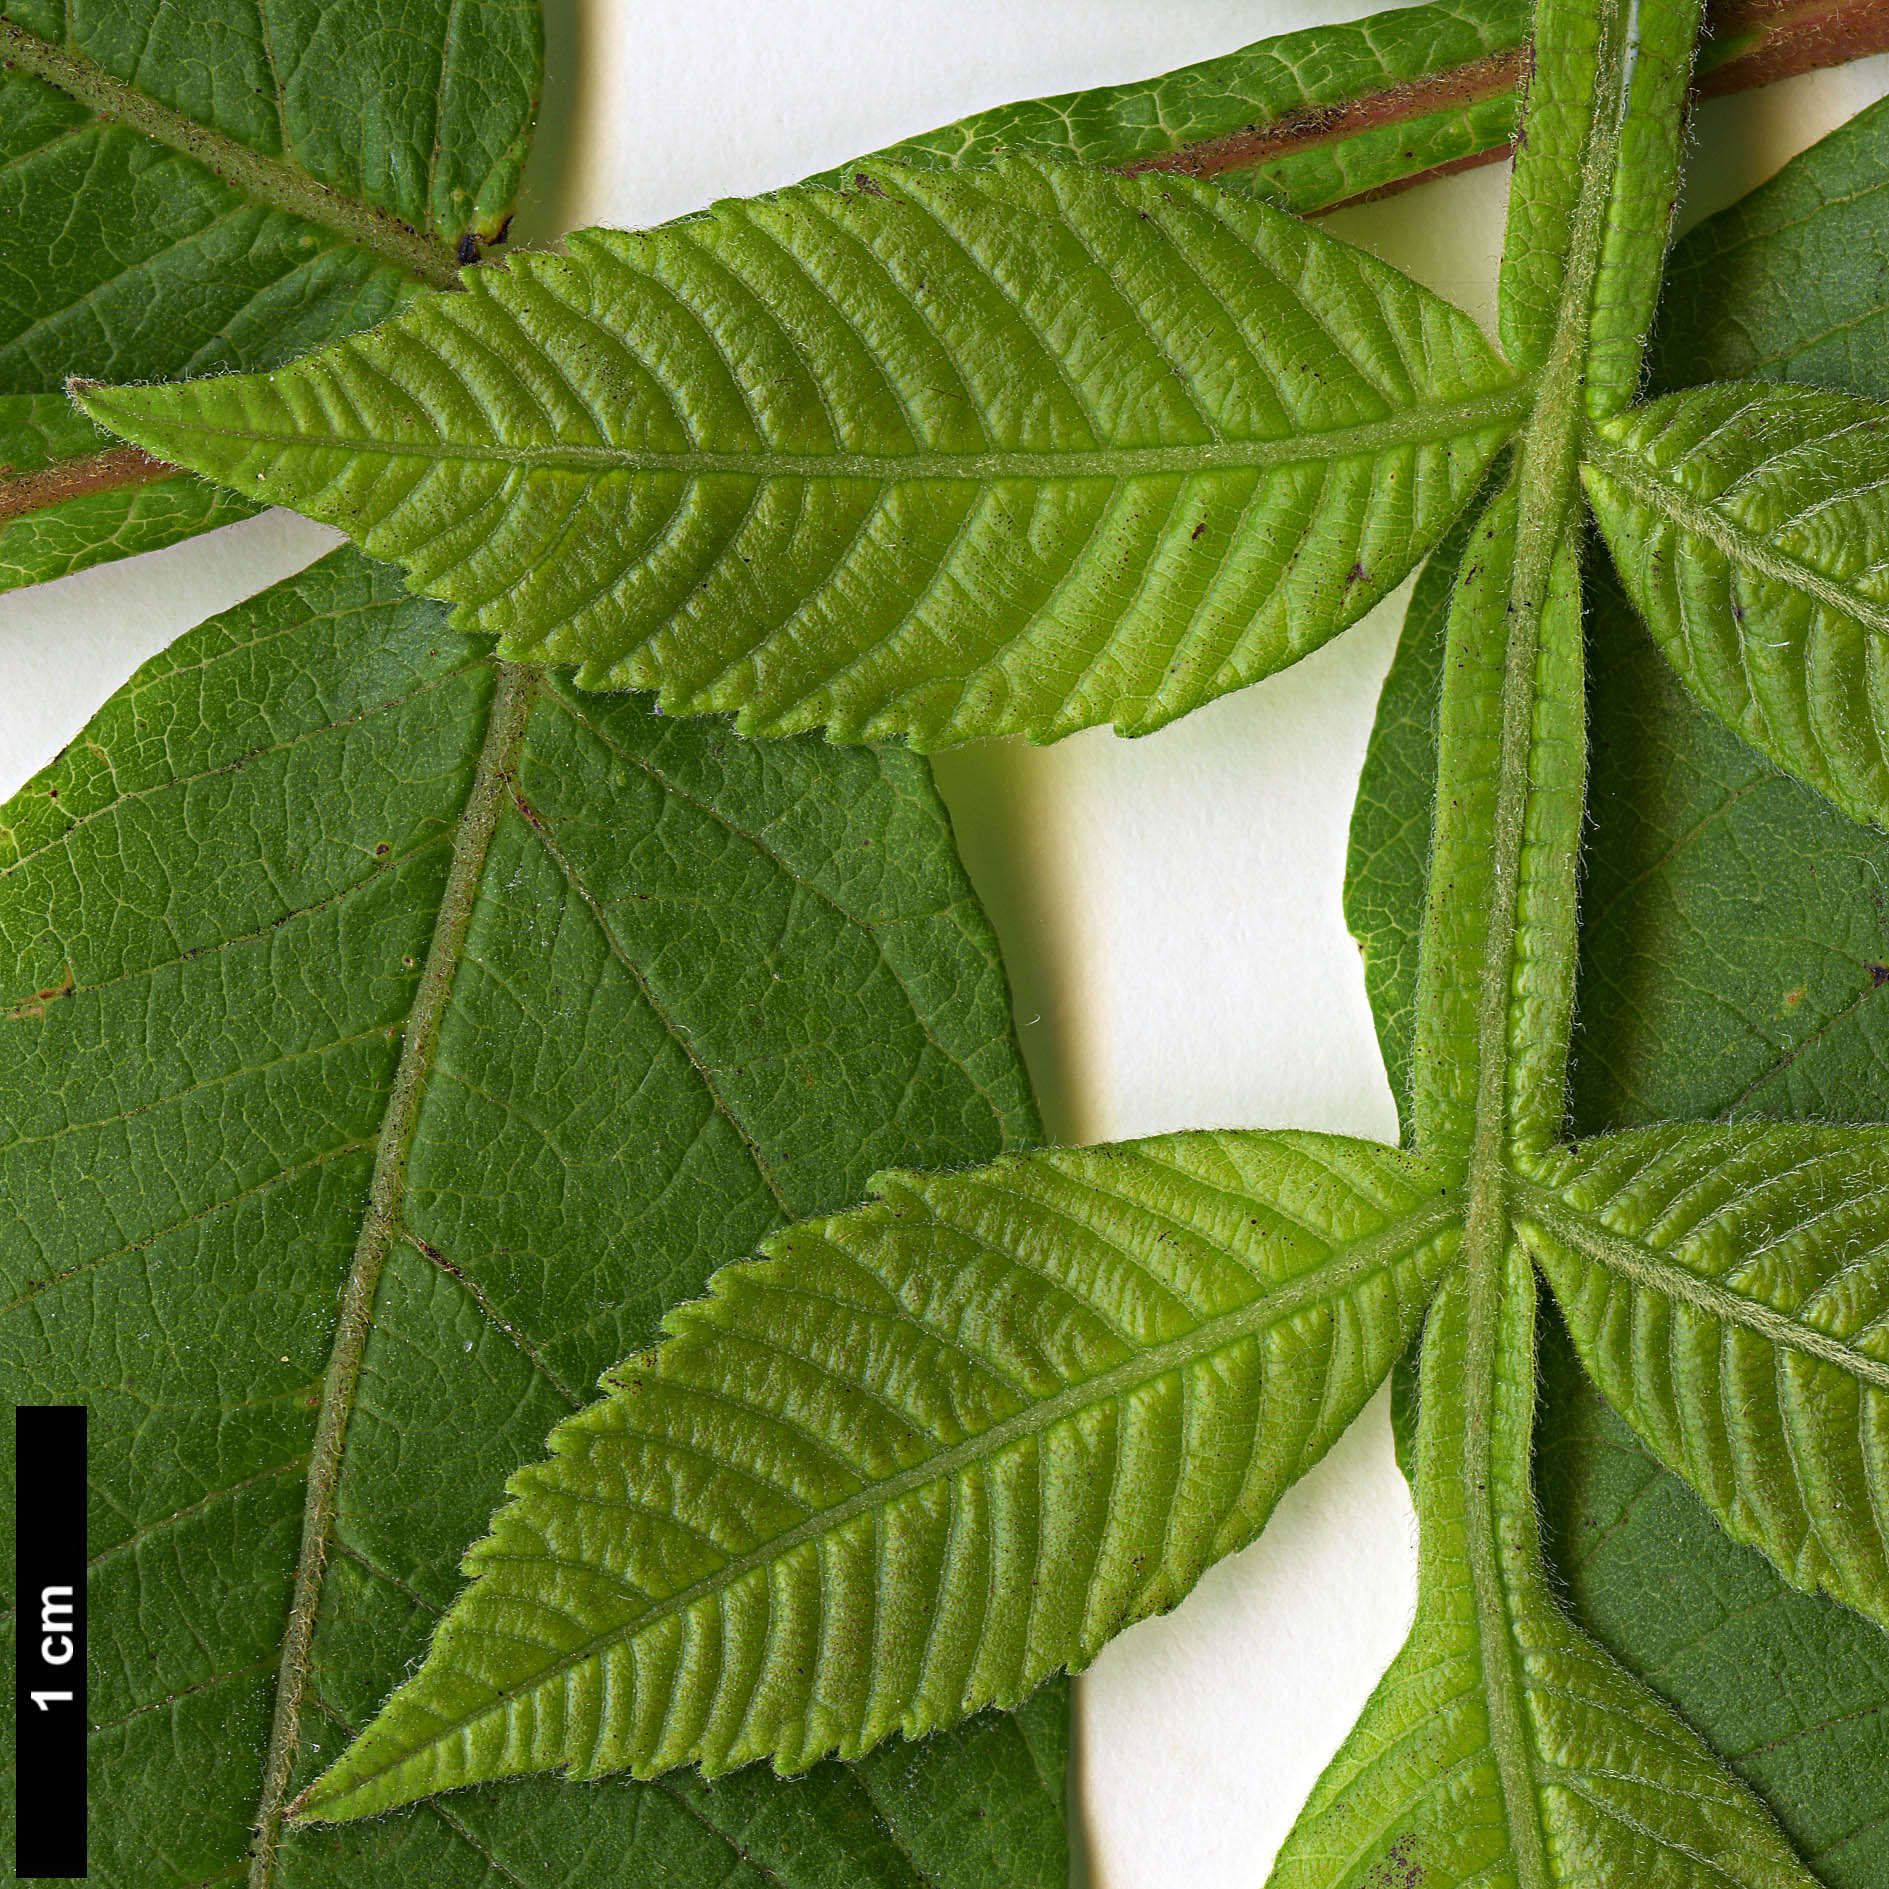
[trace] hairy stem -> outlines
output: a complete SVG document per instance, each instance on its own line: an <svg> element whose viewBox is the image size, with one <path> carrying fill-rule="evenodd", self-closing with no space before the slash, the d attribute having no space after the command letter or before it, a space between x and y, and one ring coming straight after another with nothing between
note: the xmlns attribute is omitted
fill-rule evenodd
<svg viewBox="0 0 1889 1889"><path fill-rule="evenodd" d="M1695 13L1689 0L1542 0L1527 153L1517 165L1503 273L1503 336L1518 364L1536 370L1534 405L1519 439L1501 617L1460 578L1444 684L1445 763L1439 778L1439 834L1425 932L1419 1031L1433 1054L1473 1055L1474 1083L1432 1082L1427 1132L1466 1165L1463 1275L1432 1313L1431 1332L1457 1363L1425 1380L1433 1446L1422 1473L1459 1489L1491 1750L1501 1785L1517 1889L1548 1889L1551 1878L1512 1622L1515 1581L1535 1578L1532 1544L1514 1564L1513 1543L1533 1543L1528 1461L1534 1333L1532 1274L1513 1248L1509 1173L1515 1153L1548 1137L1562 1114L1575 945L1573 892L1584 764L1579 719L1580 613L1549 598L1572 593L1580 449L1590 410L1611 408L1630 391L1667 237ZM1481 897L1473 1025L1458 989L1465 932L1451 901ZM1500 717L1492 771L1472 740L1451 748L1447 731L1488 721ZM1444 800L1488 807L1486 836L1442 827ZM1496 502L1483 537L1490 557L1507 537L1505 500ZM1499 699L1488 696L1500 637Z"/></svg>

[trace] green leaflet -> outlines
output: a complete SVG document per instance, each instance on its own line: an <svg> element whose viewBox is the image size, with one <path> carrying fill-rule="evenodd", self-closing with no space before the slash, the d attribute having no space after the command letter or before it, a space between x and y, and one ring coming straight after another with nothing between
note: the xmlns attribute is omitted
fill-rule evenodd
<svg viewBox="0 0 1889 1889"><path fill-rule="evenodd" d="M1529 1470L1535 1379L1532 1333L1533 1272L1525 1257L1511 1252L1495 1279L1452 1283L1441 1295L1424 1328L1416 1487L1422 1531L1418 1614L1407 1643L1319 1784L1283 1850L1269 1889L1375 1889L1381 1884L1480 1885L1660 1884L1669 1889L1813 1889L1811 1881L1757 1801L1725 1774L1693 1733L1563 1617L1542 1575ZM1473 1303L1480 1289L1512 1315L1476 1334Z"/></svg>
<svg viewBox="0 0 1889 1889"><path fill-rule="evenodd" d="M139 0L76 9L53 0L9 0L0 10L0 499L0 589L173 541L253 509L246 501L110 463L108 442L87 428L59 440L57 481L13 449L73 373L131 381L269 367L385 317L420 283L443 285L503 229L525 159L541 73L541 31L536 0L269 0L194 0L189 7Z"/></svg>
<svg viewBox="0 0 1889 1889"><path fill-rule="evenodd" d="M1483 524L1483 506L1474 506L1426 563L1415 584L1390 672L1386 678L1361 774L1349 832L1343 897L1346 923L1361 952L1367 993L1384 1065L1395 1096L1404 1146L1414 1146L1412 1079L1421 926L1434 819L1437 722L1447 617L1458 571L1473 535ZM1386 730L1393 701L1411 720L1394 738Z"/></svg>
<svg viewBox="0 0 1889 1889"><path fill-rule="evenodd" d="M1732 1537L1758 1547L1799 1587L1823 1589L1881 1624L1889 1623L1889 1328L1889 1140L1880 1129L1739 1125L1647 1129L1604 1138L1540 1158L1533 1183L1517 1183L1520 1234L1552 1283L1583 1365L1656 1456L1690 1483Z"/></svg>
<svg viewBox="0 0 1889 1889"><path fill-rule="evenodd" d="M1889 514L1882 497L1889 466L1889 409L1854 396L1743 382L1672 395L1602 425L1589 446L1583 479L1630 596L1661 647L1700 700L1762 753L1817 788L1855 819L1889 825L1889 591L1880 568L1889 556Z"/></svg>
<svg viewBox="0 0 1889 1889"><path fill-rule="evenodd" d="M1775 177L1688 233L1674 248L1651 355L1656 391L1739 377L1799 382L1879 398L1889 396L1884 364L1889 338L1889 311L1880 264L1889 178L1889 99L1871 106L1790 161Z"/></svg>
<svg viewBox="0 0 1889 1889"><path fill-rule="evenodd" d="M553 1423L583 1404L599 1371L654 1335L664 1310L783 1222L853 1200L886 1160L975 1161L1035 1136L993 941L958 866L924 764L901 754L742 744L717 724L666 725L633 702L572 698L550 680L503 671L388 574L347 551L194 631L146 667L0 816L0 1278L0 1372L14 1401L85 1399L94 1411L91 1602L95 1881L140 1889L240 1872L262 1802L261 1885L552 1882L571 1889L656 1879L685 1888L1059 1888L1065 1879L1059 1697L785 1787L765 1773L570 1793L543 1781L473 1792L361 1833L276 1831L273 1813L371 1717L454 1594L459 1556ZM304 1687L281 1689L286 1626ZM316 1550L303 1548L312 1461Z"/></svg>
<svg viewBox="0 0 1889 1889"><path fill-rule="evenodd" d="M992 108L881 150L875 157L921 167L958 170L1020 155L1214 177L1227 188L1300 214L1328 209L1445 166L1500 152L1514 136L1529 10L1522 0L1447 0L1294 31L1143 82L1099 88ZM813 181L842 184L851 166Z"/></svg>
<svg viewBox="0 0 1889 1889"><path fill-rule="evenodd" d="M279 374L159 388L88 389L86 411L145 446L233 486L339 525L520 660L576 664L583 686L656 689L667 713L735 709L744 734L778 734L824 725L836 740L904 735L920 748L1013 731L1048 740L1104 719L1138 733L1294 661L1370 608L1440 536L1480 478L1525 398L1469 320L1397 273L1277 212L1180 179L1137 179L1017 160L959 178L877 167L850 192L802 188L639 235L573 237L569 259L523 258Z"/></svg>
<svg viewBox="0 0 1889 1889"><path fill-rule="evenodd" d="M1638 1650L1635 1669L1724 1752L1779 1818L1788 1835L1825 1889L1880 1889L1889 1865L1889 1636L1848 1609L1787 1587L1761 1556L1730 1541L1690 1491L1656 1463L1586 1378L1556 1320L1542 1345L1543 1400L1535 1455L1547 1556L1575 1618L1618 1658L1623 1644Z"/></svg>
<svg viewBox="0 0 1889 1889"><path fill-rule="evenodd" d="M1285 34L1152 79L994 107L880 150L873 156L926 168L964 170L1010 154L1062 158L1132 170L1157 169L1204 177L1299 214L1313 214L1386 193L1428 175L1505 156L1521 109L1531 9L1520 0L1449 0L1449 4L1419 4ZM1814 20L1752 0L1728 0L1707 8L1709 32L1696 60L1701 89L1716 95L1881 49L1883 28L1860 6ZM1654 195L1623 201L1622 235L1642 210L1639 237L1661 233L1671 202ZM1665 58L1668 73L1683 65L1687 49L1670 38L1641 50ZM1623 306L1617 326L1623 349L1639 343ZM812 181L842 185L854 167L843 166ZM1651 127L1653 142L1670 141L1670 128ZM1641 156L1656 167L1664 158L1651 148Z"/></svg>
<svg viewBox="0 0 1889 1889"><path fill-rule="evenodd" d="M550 1460L516 1473L490 1535L467 1555L471 1584L439 1630L425 1666L297 1809L308 1817L355 1817L482 1778L557 1767L583 1777L696 1763L711 1775L767 1756L784 1770L948 1724L987 1703L1017 1701L1055 1669L1085 1664L1118 1630L1181 1599L1207 1565L1253 1538L1283 1491L1334 1442L1390 1368L1455 1245L1455 1205L1429 1169L1392 1149L1323 1135L1200 1132L1099 1149L1036 1153L963 1175L880 1175L870 1206L774 1236L763 1261L718 1273L707 1299L669 1314L663 1347L610 1373L611 1395L553 1431Z"/></svg>
<svg viewBox="0 0 1889 1889"><path fill-rule="evenodd" d="M1584 713L1578 569L1571 540L1557 548L1539 606L1539 631L1527 656L1533 694L1525 749L1530 789L1518 819L1512 877L1489 842L1513 764L1506 754L1504 700L1516 620L1518 488L1512 486L1491 503L1468 536L1449 612L1438 734L1439 771L1413 1029L1411 1111L1417 1145L1434 1158L1467 1162L1475 1139L1493 992L1505 1009L1504 1114L1510 1133L1526 1145L1546 1145L1559 1133L1575 966L1571 946L1583 785Z"/></svg>

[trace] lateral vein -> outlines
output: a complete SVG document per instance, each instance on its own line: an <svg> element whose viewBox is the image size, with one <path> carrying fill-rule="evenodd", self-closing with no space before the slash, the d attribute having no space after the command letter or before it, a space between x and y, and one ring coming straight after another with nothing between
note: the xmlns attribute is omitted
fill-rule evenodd
<svg viewBox="0 0 1889 1889"><path fill-rule="evenodd" d="M1791 554L1766 543L1716 507L1657 477L1633 454L1595 432L1585 445L1584 455L1591 466L1647 508L1661 514L1680 529L1707 540L1738 565L1810 596L1827 609L1854 619L1878 634L1889 635L1889 606L1869 598Z"/></svg>

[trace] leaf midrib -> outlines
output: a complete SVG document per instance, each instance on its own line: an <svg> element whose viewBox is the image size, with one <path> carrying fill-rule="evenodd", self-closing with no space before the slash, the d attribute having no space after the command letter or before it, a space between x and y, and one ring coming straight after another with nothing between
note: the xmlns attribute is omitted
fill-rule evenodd
<svg viewBox="0 0 1889 1889"><path fill-rule="evenodd" d="M286 159L271 157L170 107L116 78L81 53L55 45L11 21L0 18L0 58L64 92L99 115L196 160L249 200L305 219L374 254L416 280L436 289L455 288L459 282L458 263L447 244L386 210L322 183Z"/></svg>
<svg viewBox="0 0 1889 1889"><path fill-rule="evenodd" d="M425 1750L547 1684L621 1640L635 1638L803 1546L841 1528L861 1514L888 1506L910 1492L946 1479L971 1464L995 1456L1015 1442L1044 1434L1080 1410L1110 1401L1273 1325L1308 1305L1332 1297L1359 1276L1413 1254L1456 1219L1460 1207L1452 1190L1440 1188L1434 1198L1282 1287L1158 1345L1135 1352L1107 1370L1024 1407L981 1432L890 1477L863 1483L859 1489L652 1605L631 1619L595 1636L474 1709L434 1729L426 1744L405 1748L372 1770L355 1775L336 1801L345 1802ZM320 1780L289 1809L292 1817L322 1820L334 1807L311 1808Z"/></svg>
<svg viewBox="0 0 1889 1889"><path fill-rule="evenodd" d="M1498 1435L1497 1332L1511 1302L1503 1287L1511 1230L1509 1169L1516 1142L1513 1084L1518 1020L1513 1001L1514 969L1522 940L1521 871L1531 797L1541 631L1552 572L1575 510L1597 287L1630 101L1634 45L1609 16L1597 47L1594 95L1579 157L1580 175L1551 332L1541 357L1536 396L1518 450L1516 536L1509 577L1489 900L1492 909L1477 1020L1477 1081L1467 1170L1464 1260L1468 1286L1464 1453L1465 1541L1479 1641L1481 1684L1512 1861L1521 1889L1549 1889L1552 1878L1526 1703L1526 1684L1503 1564L1495 1469ZM1528 1487L1530 1438L1524 1429L1520 1486Z"/></svg>
<svg viewBox="0 0 1889 1889"><path fill-rule="evenodd" d="M1593 468L1644 507L1664 517L1679 530L1707 540L1737 566L1809 596L1826 609L1851 618L1878 634L1889 636L1889 605L1876 601L1761 537L1716 505L1659 476L1636 455L1597 429L1585 444L1583 457Z"/></svg>
<svg viewBox="0 0 1889 1889"><path fill-rule="evenodd" d="M686 477L722 476L862 481L878 485L953 480L1108 478L1272 468L1293 463L1380 455L1388 450L1512 427L1530 408L1534 385L1526 377L1493 392L1461 401L1411 407L1373 422L1254 440L1210 440L1191 444L1033 450L931 451L900 453L744 451L640 448L558 442L543 446L515 446L500 442L400 441L174 422L175 432L290 450L501 464L542 471L666 473ZM114 423L137 423L121 413Z"/></svg>
<svg viewBox="0 0 1889 1889"><path fill-rule="evenodd" d="M507 786L527 729L536 684L531 672L499 661L481 749L454 834L451 860L382 1120L362 1223L345 1282L311 1450L302 1539L280 1659L277 1692L262 1780L249 1881L252 1889L267 1889L271 1882L288 1783L296 1754L312 1642L335 1517L349 1423L372 1327L374 1303L386 1256L398 1233L407 1159L495 831L507 799Z"/></svg>
<svg viewBox="0 0 1889 1889"><path fill-rule="evenodd" d="M1513 1182L1514 1194L1549 1234L1612 1273L1637 1286L1686 1303L1716 1319L1751 1332L1775 1346L1794 1351L1841 1370L1880 1391L1889 1392L1889 1363L1870 1357L1845 1340L1695 1272L1638 1239L1617 1232L1578 1210L1550 1189L1519 1179Z"/></svg>

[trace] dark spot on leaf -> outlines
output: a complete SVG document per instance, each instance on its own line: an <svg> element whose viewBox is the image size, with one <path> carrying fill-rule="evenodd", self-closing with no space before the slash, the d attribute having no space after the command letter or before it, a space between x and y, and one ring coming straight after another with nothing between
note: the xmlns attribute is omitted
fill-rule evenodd
<svg viewBox="0 0 1889 1889"><path fill-rule="evenodd" d="M1429 1873L1416 1858L1417 1840L1415 1834L1407 1834L1396 1839L1367 1879L1366 1889L1420 1889Z"/></svg>
<svg viewBox="0 0 1889 1889"><path fill-rule="evenodd" d="M869 173L857 172L854 177L854 185L861 194L883 199L886 193L880 185Z"/></svg>
<svg viewBox="0 0 1889 1889"><path fill-rule="evenodd" d="M41 1018L50 1004L73 995L75 982L69 963L65 968L61 984L36 991L32 997L22 1000L7 1012L8 1020L31 1020Z"/></svg>
<svg viewBox="0 0 1889 1889"><path fill-rule="evenodd" d="M1889 966L1881 963L1870 963L1866 968L1870 977L1872 990L1881 988L1885 983L1889 983Z"/></svg>
<svg viewBox="0 0 1889 1889"><path fill-rule="evenodd" d="M391 845L385 841L377 844L374 850L377 858L387 857L391 851Z"/></svg>
<svg viewBox="0 0 1889 1889"><path fill-rule="evenodd" d="M1198 541L1207 529L1207 521L1203 519L1194 528L1190 535L1191 541Z"/></svg>

